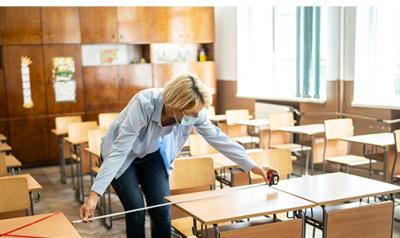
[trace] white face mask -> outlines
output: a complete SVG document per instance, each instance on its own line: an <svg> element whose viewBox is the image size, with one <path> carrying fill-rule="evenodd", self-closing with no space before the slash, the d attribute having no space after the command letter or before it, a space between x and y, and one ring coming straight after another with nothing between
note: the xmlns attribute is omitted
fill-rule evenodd
<svg viewBox="0 0 400 238"><path fill-rule="evenodd" d="M177 123L183 126L194 126L198 118L199 117L194 117L186 115L182 112L183 116L180 123L178 121L176 117L175 110L174 113L175 119Z"/></svg>

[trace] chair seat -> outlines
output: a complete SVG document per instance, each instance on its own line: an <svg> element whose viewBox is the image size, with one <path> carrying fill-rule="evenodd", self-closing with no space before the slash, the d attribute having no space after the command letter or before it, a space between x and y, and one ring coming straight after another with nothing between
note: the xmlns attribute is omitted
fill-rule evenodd
<svg viewBox="0 0 400 238"><path fill-rule="evenodd" d="M259 139L258 137L244 136L240 137L233 137L233 141L234 140L241 144L245 144L254 143L258 144L260 140Z"/></svg>
<svg viewBox="0 0 400 238"><path fill-rule="evenodd" d="M193 234L192 228L193 226L193 218L191 217L184 217L182 218L172 219L171 224L174 229L186 237L190 238L195 237ZM231 222L226 222L222 223L219 223L218 226L224 226L231 225ZM197 227L198 229L201 227L201 223L199 222L197 222Z"/></svg>
<svg viewBox="0 0 400 238"><path fill-rule="evenodd" d="M311 150L311 147L298 144L282 144L278 145L272 145L271 147L275 149L288 149L292 152L305 151Z"/></svg>
<svg viewBox="0 0 400 238"><path fill-rule="evenodd" d="M362 165L369 164L371 160L365 157L353 155L345 155L343 156L329 157L325 160L333 163L337 163L350 166L357 166ZM374 163L377 161L372 160L371 162Z"/></svg>
<svg viewBox="0 0 400 238"><path fill-rule="evenodd" d="M95 166L94 165L91 169L94 174L98 174L100 169L99 167Z"/></svg>
<svg viewBox="0 0 400 238"><path fill-rule="evenodd" d="M369 205L368 203L361 202L352 202L354 203L349 203L333 206L328 206L326 207L326 211L327 213L340 210L354 208L362 206ZM313 212L311 213L310 214L307 210L307 218L309 218L322 224L323 218L322 208L318 206L313 208ZM313 214L312 215L312 216L309 215Z"/></svg>

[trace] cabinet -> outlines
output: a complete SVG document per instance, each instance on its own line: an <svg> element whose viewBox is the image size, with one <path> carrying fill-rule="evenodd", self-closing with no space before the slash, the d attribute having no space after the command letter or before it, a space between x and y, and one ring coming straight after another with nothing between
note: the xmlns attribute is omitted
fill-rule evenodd
<svg viewBox="0 0 400 238"><path fill-rule="evenodd" d="M41 12L39 7L3 7L0 11L0 16L3 17L3 45L24 44L42 44L41 29Z"/></svg>
<svg viewBox="0 0 400 238"><path fill-rule="evenodd" d="M80 20L81 40L82 43L117 43L117 12L116 7L79 7Z"/></svg>
<svg viewBox="0 0 400 238"><path fill-rule="evenodd" d="M5 84L4 73L2 69L0 69L0 119L3 118L7 118L8 116L7 106L6 93ZM1 130L0 132L1 134Z"/></svg>
<svg viewBox="0 0 400 238"><path fill-rule="evenodd" d="M203 43L214 42L214 11L212 7L156 7L152 9L153 20L151 30L152 42L180 42Z"/></svg>
<svg viewBox="0 0 400 238"><path fill-rule="evenodd" d="M152 87L152 69L151 64L133 64L129 65L125 65L119 66L119 99L122 103L127 104L134 95L138 92L144 89Z"/></svg>
<svg viewBox="0 0 400 238"><path fill-rule="evenodd" d="M150 43L150 32L151 12L151 7L118 7L117 10L118 34L118 42L123 43L131 43L135 44L144 43Z"/></svg>
<svg viewBox="0 0 400 238"><path fill-rule="evenodd" d="M42 36L44 44L63 44L80 43L81 39L80 33L79 18L79 7L42 7Z"/></svg>

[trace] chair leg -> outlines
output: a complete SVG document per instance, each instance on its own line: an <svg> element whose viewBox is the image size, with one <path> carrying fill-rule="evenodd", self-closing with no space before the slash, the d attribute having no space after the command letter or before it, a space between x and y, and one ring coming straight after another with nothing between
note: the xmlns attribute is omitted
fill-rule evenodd
<svg viewBox="0 0 400 238"><path fill-rule="evenodd" d="M346 165L346 173L349 173L350 169L350 166L348 165Z"/></svg>

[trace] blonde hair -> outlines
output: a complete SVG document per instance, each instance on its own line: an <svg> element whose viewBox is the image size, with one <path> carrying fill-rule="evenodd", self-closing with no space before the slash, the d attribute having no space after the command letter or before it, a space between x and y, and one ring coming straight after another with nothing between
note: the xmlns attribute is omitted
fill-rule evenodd
<svg viewBox="0 0 400 238"><path fill-rule="evenodd" d="M209 91L205 85L200 81L198 77L191 74L184 74L168 82L165 87L163 93L163 98L165 105L174 108L184 110L190 109L194 107L200 105L207 108L211 105L212 99L211 95Z"/></svg>

